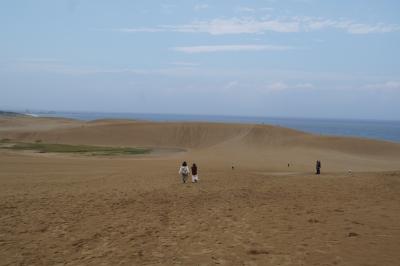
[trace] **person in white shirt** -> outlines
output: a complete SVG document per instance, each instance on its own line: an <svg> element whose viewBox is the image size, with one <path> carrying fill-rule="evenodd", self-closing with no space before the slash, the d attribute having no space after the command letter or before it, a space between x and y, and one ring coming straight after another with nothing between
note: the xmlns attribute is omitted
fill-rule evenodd
<svg viewBox="0 0 400 266"><path fill-rule="evenodd" d="M186 161L184 161L181 166L179 170L179 174L181 175L183 183L186 183L188 177L190 172L189 167L187 165Z"/></svg>

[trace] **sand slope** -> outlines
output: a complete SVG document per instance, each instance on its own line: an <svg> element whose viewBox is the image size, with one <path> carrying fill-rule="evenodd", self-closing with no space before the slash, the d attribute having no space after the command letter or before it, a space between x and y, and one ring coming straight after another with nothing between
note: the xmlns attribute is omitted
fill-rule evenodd
<svg viewBox="0 0 400 266"><path fill-rule="evenodd" d="M93 157L15 152L0 150L0 265L230 265L397 265L400 260L400 149L399 144L353 138L323 137L272 126L201 123L157 123L121 120L84 122L69 120L24 118L6 119L0 118L0 137L24 141L56 142L60 143L184 148L188 152L150 156L116 157ZM195 161L199 164L200 184L181 184L177 171L182 160ZM315 159L321 159L323 164L322 176L313 175ZM349 167L354 171L350 176L346 171ZM233 162L235 170L230 169Z"/></svg>
<svg viewBox="0 0 400 266"><path fill-rule="evenodd" d="M69 265L170 265L174 264L195 265L398 265L400 241L399 215L400 211L400 173L357 173L352 176L337 174L324 174L320 177L310 174L294 174L288 175L259 173L242 170L215 170L218 165L200 165L200 183L183 185L178 182L176 162L172 160L136 160L53 158L2 155L0 162L0 242L0 265L54 265L58 263Z"/></svg>
<svg viewBox="0 0 400 266"><path fill-rule="evenodd" d="M0 138L9 138L24 141L34 141L39 139L45 142L56 143L103 145L120 146L184 148L190 152L185 156L192 160L197 160L207 164L207 160L220 161L226 168L229 163L245 168L262 168L273 171L312 171L314 162L318 159L322 160L324 169L328 171L344 171L397 170L400 157L400 144L396 143L355 138L322 136L313 135L285 128L263 125L226 124L214 123L162 123L121 120L101 120L84 123L77 121L67 121L54 119L43 122L39 119L40 123L32 122L37 120L32 118L29 123L15 119L26 126L15 129L3 124L3 128L0 132ZM287 163L291 163L291 168L287 169Z"/></svg>

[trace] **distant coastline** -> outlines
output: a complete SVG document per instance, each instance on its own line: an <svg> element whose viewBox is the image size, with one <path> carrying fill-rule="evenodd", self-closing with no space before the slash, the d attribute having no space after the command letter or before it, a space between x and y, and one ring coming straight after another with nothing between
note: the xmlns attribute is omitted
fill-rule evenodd
<svg viewBox="0 0 400 266"><path fill-rule="evenodd" d="M0 110L0 116L13 117L18 117L27 116L27 115L22 113L9 111L4 111Z"/></svg>

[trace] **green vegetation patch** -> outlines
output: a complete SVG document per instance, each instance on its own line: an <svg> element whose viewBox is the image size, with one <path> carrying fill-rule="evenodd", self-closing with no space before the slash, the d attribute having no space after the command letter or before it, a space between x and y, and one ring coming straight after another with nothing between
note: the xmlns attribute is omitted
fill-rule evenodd
<svg viewBox="0 0 400 266"><path fill-rule="evenodd" d="M137 155L151 153L151 149L138 148L120 147L107 147L99 146L79 145L57 144L48 144L40 142L34 143L16 143L10 146L1 147L5 149L16 150L31 150L36 151L40 153L74 153L92 155Z"/></svg>

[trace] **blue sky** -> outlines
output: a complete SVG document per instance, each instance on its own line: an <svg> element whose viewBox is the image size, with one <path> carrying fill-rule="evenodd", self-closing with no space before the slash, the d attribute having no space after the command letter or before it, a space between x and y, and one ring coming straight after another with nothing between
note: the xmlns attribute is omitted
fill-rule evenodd
<svg viewBox="0 0 400 266"><path fill-rule="evenodd" d="M21 109L202 114L381 119L400 120L400 1L339 0L335 1L299 0L219 1L182 1L24 0L5 0L0 2L0 109Z"/></svg>

